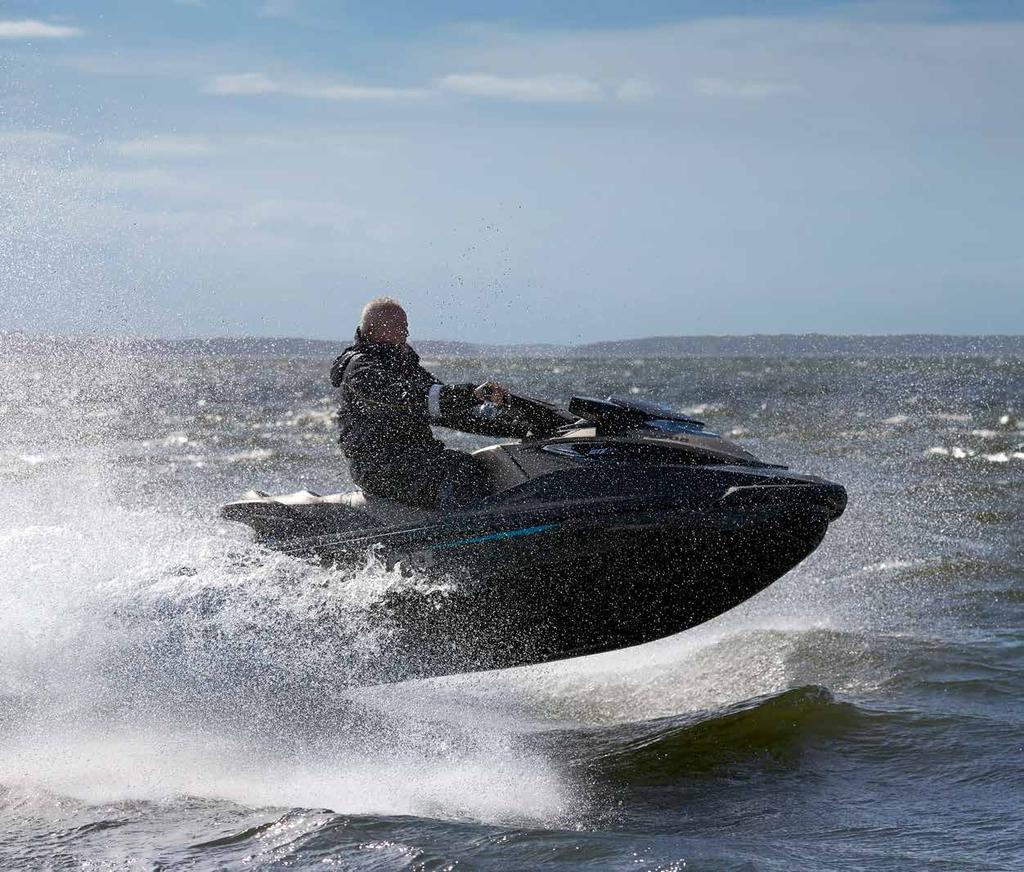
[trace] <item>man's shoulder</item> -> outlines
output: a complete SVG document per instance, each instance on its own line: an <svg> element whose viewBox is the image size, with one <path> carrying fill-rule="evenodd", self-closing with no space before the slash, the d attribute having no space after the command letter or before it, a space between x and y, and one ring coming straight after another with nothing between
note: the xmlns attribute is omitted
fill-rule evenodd
<svg viewBox="0 0 1024 872"><path fill-rule="evenodd" d="M383 348L370 344L351 346L337 358L334 364L333 371L337 371L339 381L343 378L350 378L361 373L377 372L395 375L402 374L408 368L405 362L396 355Z"/></svg>
<svg viewBox="0 0 1024 872"><path fill-rule="evenodd" d="M350 346L343 351L333 362L330 373L332 384L339 386L346 377L359 368L362 360L365 356L365 350L356 346Z"/></svg>

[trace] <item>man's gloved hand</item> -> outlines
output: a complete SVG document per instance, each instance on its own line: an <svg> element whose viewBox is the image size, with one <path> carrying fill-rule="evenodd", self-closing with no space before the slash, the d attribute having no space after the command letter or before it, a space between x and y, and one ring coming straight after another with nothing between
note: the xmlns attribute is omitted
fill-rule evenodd
<svg viewBox="0 0 1024 872"><path fill-rule="evenodd" d="M503 405L508 401L509 393L507 389L498 383L488 381L474 388L473 395L474 399L484 403L491 403L497 405Z"/></svg>

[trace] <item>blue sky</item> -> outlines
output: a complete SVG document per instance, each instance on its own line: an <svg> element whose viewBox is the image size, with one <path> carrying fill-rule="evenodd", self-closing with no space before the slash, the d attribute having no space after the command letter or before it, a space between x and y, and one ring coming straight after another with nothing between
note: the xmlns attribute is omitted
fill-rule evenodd
<svg viewBox="0 0 1024 872"><path fill-rule="evenodd" d="M1024 179L1024 16L1019 3L546 2L237 0L0 2L0 330L137 332L162 335L261 334L345 338L366 298L387 292L407 302L414 336L490 341L580 341L665 334L778 332L1024 332L1024 250L1020 243Z"/></svg>

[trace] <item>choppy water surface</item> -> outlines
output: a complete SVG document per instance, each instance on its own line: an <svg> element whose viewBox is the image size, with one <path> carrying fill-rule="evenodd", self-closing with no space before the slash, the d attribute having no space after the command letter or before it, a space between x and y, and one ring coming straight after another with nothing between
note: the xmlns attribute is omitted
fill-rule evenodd
<svg viewBox="0 0 1024 872"><path fill-rule="evenodd" d="M846 483L851 506L815 555L766 592L702 628L648 646L549 666L380 687L351 687L345 664L388 656L385 633L368 618L368 607L393 585L428 581L395 577L374 563L346 576L264 551L241 529L216 520L215 507L249 487L334 491L349 484L334 448L327 360L311 357L137 353L112 342L69 353L23 348L0 355L0 864L7 868L321 868L325 863L352 869L1016 869L1024 866L1024 534L1024 361L1011 358L714 358L593 361L538 359L431 362L437 374L456 380L488 375L542 398L632 392L689 410L760 455Z"/></svg>

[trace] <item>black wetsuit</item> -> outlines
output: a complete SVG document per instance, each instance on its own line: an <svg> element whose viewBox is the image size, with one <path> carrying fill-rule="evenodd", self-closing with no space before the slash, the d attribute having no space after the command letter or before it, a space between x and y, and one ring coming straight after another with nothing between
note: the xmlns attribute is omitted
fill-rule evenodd
<svg viewBox="0 0 1024 872"><path fill-rule="evenodd" d="M486 494L487 478L470 455L448 449L432 435L431 424L458 428L458 421L475 403L472 384L444 385L420 365L418 355L409 347L369 341L357 330L354 344L335 360L331 370L331 383L340 390L339 439L348 460L353 481L365 491L421 507L456 507Z"/></svg>

